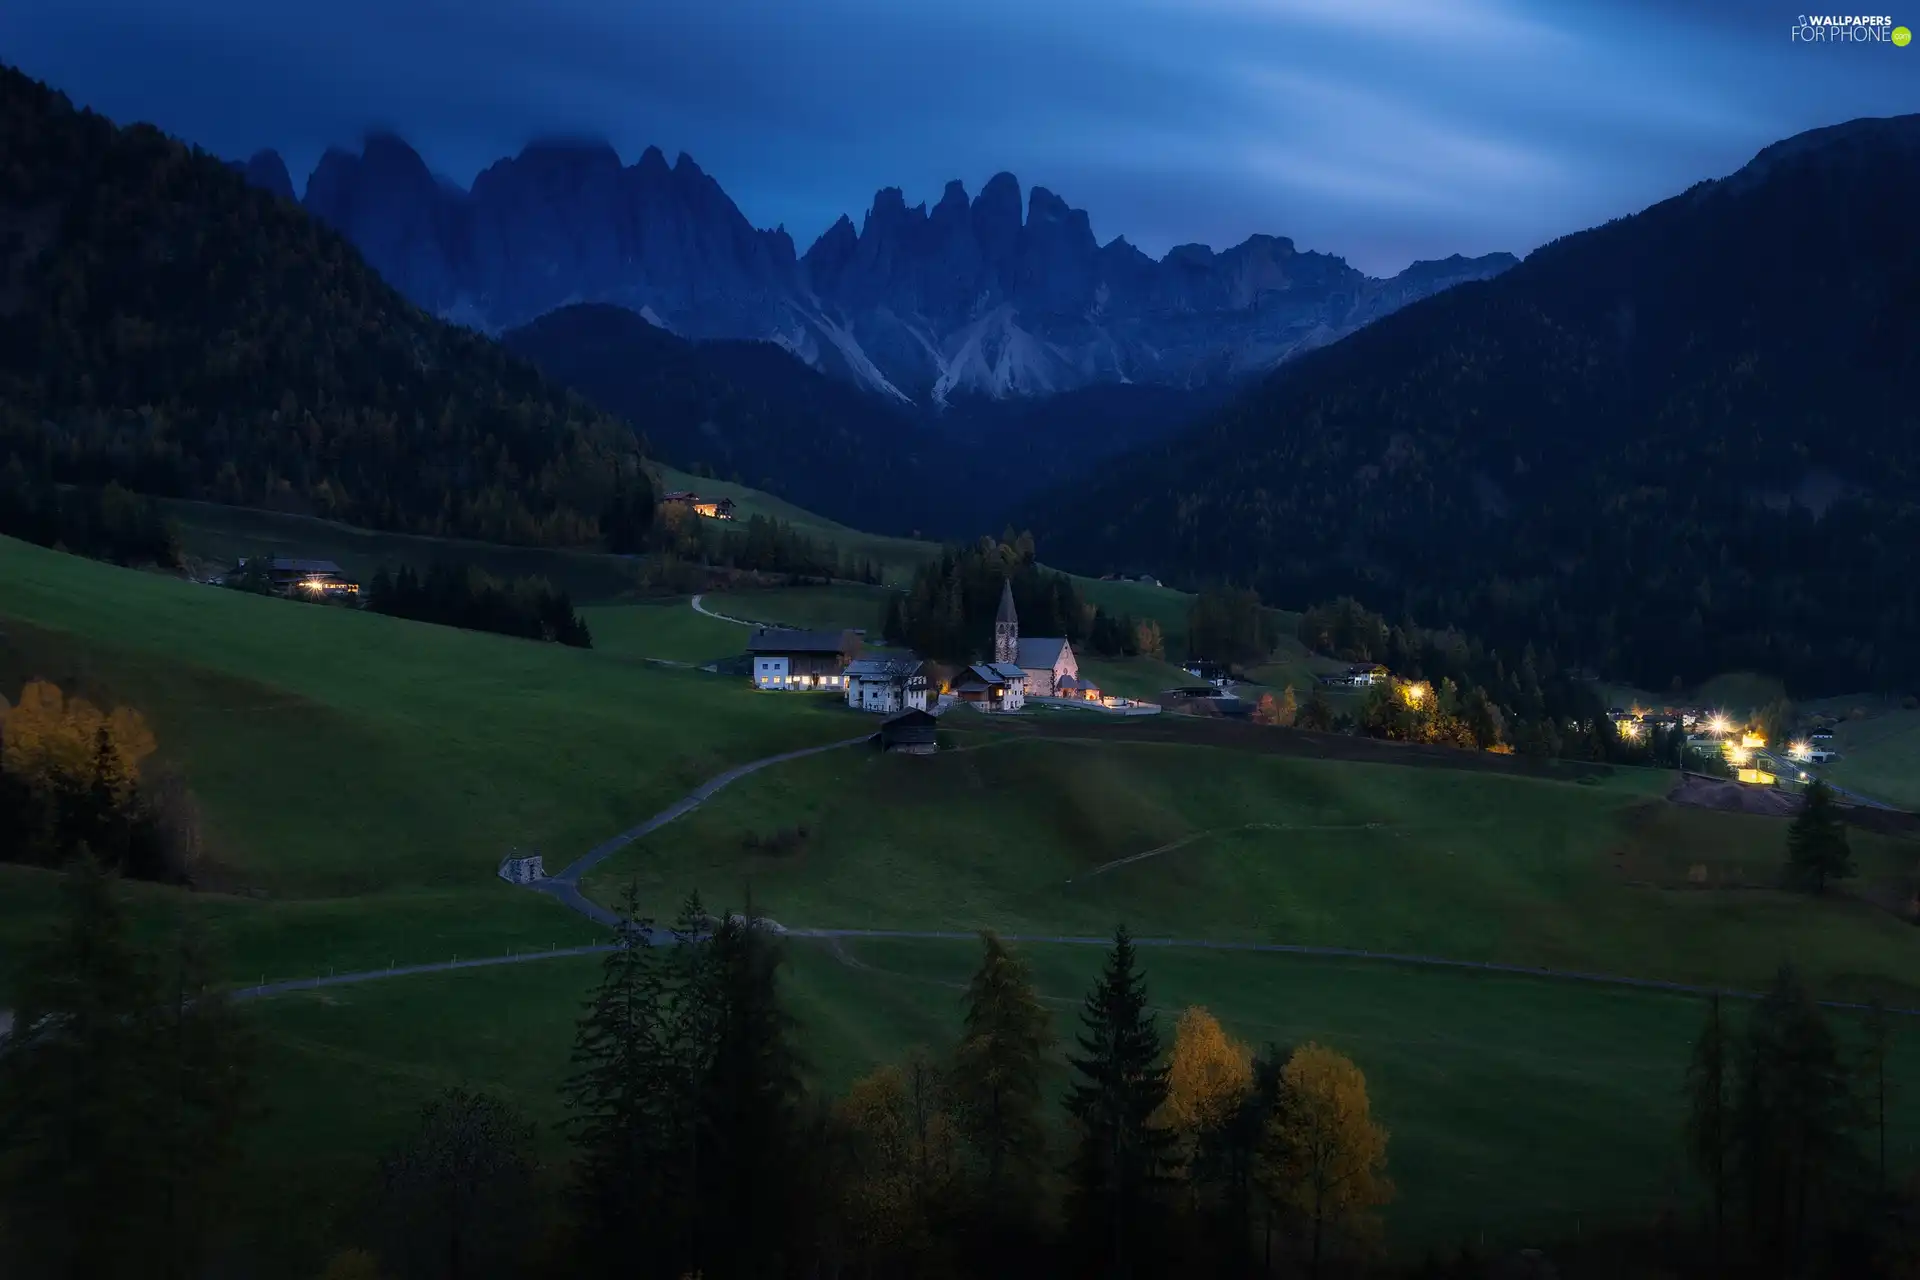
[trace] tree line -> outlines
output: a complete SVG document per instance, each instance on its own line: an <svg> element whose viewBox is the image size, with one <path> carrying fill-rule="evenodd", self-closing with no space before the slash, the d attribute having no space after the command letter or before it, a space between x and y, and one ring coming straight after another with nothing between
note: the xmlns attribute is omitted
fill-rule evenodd
<svg viewBox="0 0 1920 1280"><path fill-rule="evenodd" d="M181 561L176 535L157 503L111 482L102 487L63 487L29 474L15 457L0 472L0 535L122 565L153 565L175 569Z"/></svg>
<svg viewBox="0 0 1920 1280"><path fill-rule="evenodd" d="M422 575L406 564L391 572L383 566L367 586L365 607L371 611L413 620L588 648L592 645L590 629L577 613L567 592L538 576L500 580L473 565L434 564Z"/></svg>
<svg viewBox="0 0 1920 1280"><path fill-rule="evenodd" d="M1108 614L1103 607L1088 604L1068 576L1041 568L1036 562L1033 535L1008 530L998 539L984 536L971 546L950 545L919 568L907 590L890 597L882 630L887 643L906 646L921 654L944 662L965 663L991 658L994 651L994 623L1004 590L1011 588L1021 636L1061 636L1101 656L1132 656L1160 643L1157 625L1146 629L1129 616Z"/></svg>
<svg viewBox="0 0 1920 1280"><path fill-rule="evenodd" d="M10 68L0 66L0 135L8 139L8 202L23 220L8 233L33 249L16 257L15 303L0 309L0 466L21 469L33 485L120 486L137 492L304 513L370 527L519 544L594 545L608 538L612 516L646 527L654 499L634 430L558 387L486 337L428 317L385 284L344 240L290 203L249 187L240 173L148 126L119 127Z"/></svg>
<svg viewBox="0 0 1920 1280"><path fill-rule="evenodd" d="M156 739L141 713L128 706L105 709L46 680L30 680L23 687L15 704L0 695L0 833L0 860L56 869L85 854L124 876L173 883L189 883L201 852L201 825L196 802L179 775L155 765Z"/></svg>
<svg viewBox="0 0 1920 1280"><path fill-rule="evenodd" d="M1384 1262L1380 1208L1394 1199L1386 1129L1374 1115L1364 1072L1348 1057L1321 1043L1246 1045L1197 1006L1163 1027L1132 937L1121 927L1064 1034L1021 954L985 932L947 1044L875 1067L834 1097L821 1093L783 987L783 944L751 912L712 916L695 895L665 929L639 916L629 888L620 936L581 1011L559 1095L564 1117L550 1142L511 1099L461 1086L443 1091L366 1173L365 1196L346 1202L325 1280L604 1274L677 1277L1223 1276L1411 1274ZM233 1269L222 1213L246 1167L247 1126L260 1114L254 1035L220 990L204 942L191 928L134 932L104 870L84 856L64 882L60 918L9 978L14 1031L0 1040L0 1263L23 1275L197 1277ZM1677 1143L1701 1179L1698 1213L1647 1236L1648 1275L1901 1277L1920 1252L1911 1198L1890 1163L1891 1018L1874 1005L1854 1029L1836 1026L1788 967L1743 1019L1713 995L1679 1085L1685 1112ZM1465 1250L1450 1267L1429 1258L1419 1276L1493 1276Z"/></svg>

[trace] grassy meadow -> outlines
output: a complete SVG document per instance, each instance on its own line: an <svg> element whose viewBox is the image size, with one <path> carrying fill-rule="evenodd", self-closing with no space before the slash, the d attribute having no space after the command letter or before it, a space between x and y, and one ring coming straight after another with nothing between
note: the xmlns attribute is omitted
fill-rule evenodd
<svg viewBox="0 0 1920 1280"><path fill-rule="evenodd" d="M48 678L101 702L131 704L145 714L160 741L159 762L183 771L203 810L209 853L204 894L132 888L143 912L188 906L226 933L238 974L340 966L444 958L456 938L495 950L580 938L578 918L493 876L498 860L515 846L542 851L556 867L734 763L848 734L853 715L832 700L761 695L738 682L595 650L580 650L393 619L359 611L258 597L117 568L0 539L0 690L11 698L28 678ZM45 873L0 867L0 938L42 919L50 896ZM676 629L700 618L684 605L658 615ZM677 630L661 646L696 646Z"/></svg>
<svg viewBox="0 0 1920 1280"><path fill-rule="evenodd" d="M1658 799L1671 775L1632 769L1598 784L1258 755L1210 747L984 736L930 760L850 750L774 767L736 784L725 805L710 806L614 857L589 879L588 892L610 902L630 878L661 911L690 889L751 894L762 911L785 925L1100 934L1122 919L1143 935L1339 946L1753 987L1790 957L1827 993L1881 992L1920 1006L1920 930L1867 900L1903 900L1913 884L1920 844L1853 832L1861 879L1823 902L1776 890L1786 827L1781 820L1676 807ZM775 855L770 837L803 827L806 835Z"/></svg>

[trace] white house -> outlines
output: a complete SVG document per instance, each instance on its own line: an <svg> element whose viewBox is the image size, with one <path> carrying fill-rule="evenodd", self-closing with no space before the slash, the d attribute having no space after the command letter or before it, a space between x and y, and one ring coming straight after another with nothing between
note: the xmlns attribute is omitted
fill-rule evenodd
<svg viewBox="0 0 1920 1280"><path fill-rule="evenodd" d="M1021 637L1009 581L1003 584L1003 595L995 618L995 643L994 666L1016 669L1025 674L1022 695L1043 698L1055 696L1056 685L1061 679L1078 677L1079 669L1069 641L1063 637Z"/></svg>
<svg viewBox="0 0 1920 1280"><path fill-rule="evenodd" d="M779 628L760 628L751 636L748 648L754 687L767 690L819 690L844 688L844 672L850 657L859 651L860 641L852 632L818 632Z"/></svg>
<svg viewBox="0 0 1920 1280"><path fill-rule="evenodd" d="M885 714L897 714L910 709L925 712L927 708L928 682L920 659L911 657L860 658L849 664L844 672L847 705L855 709Z"/></svg>
<svg viewBox="0 0 1920 1280"><path fill-rule="evenodd" d="M955 679L953 691L958 700L988 712L1020 710L1024 706L1026 674L1010 664L973 664Z"/></svg>

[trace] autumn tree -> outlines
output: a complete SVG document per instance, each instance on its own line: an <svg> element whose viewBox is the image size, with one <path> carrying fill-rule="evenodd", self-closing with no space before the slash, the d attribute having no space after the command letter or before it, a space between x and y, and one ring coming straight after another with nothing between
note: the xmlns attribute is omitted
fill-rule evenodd
<svg viewBox="0 0 1920 1280"><path fill-rule="evenodd" d="M1157 621L1150 619L1135 622L1135 638L1138 654L1158 660L1165 660L1165 643L1161 626Z"/></svg>
<svg viewBox="0 0 1920 1280"><path fill-rule="evenodd" d="M1296 716L1296 726L1302 729L1323 732L1332 731L1335 721L1335 712L1330 702L1319 688L1315 688Z"/></svg>
<svg viewBox="0 0 1920 1280"><path fill-rule="evenodd" d="M1207 1009L1198 1006L1188 1008L1178 1021L1168 1063L1166 1099L1161 1112L1162 1121L1178 1136L1183 1161L1189 1162L1202 1135L1226 1125L1252 1084L1252 1054L1250 1048L1231 1038Z"/></svg>
<svg viewBox="0 0 1920 1280"><path fill-rule="evenodd" d="M849 1251L858 1257L867 1275L907 1265L930 1246L954 1176L956 1135L943 1104L940 1075L926 1054L915 1053L905 1065L886 1065L857 1081L832 1109L843 1150L838 1176L839 1218L844 1225Z"/></svg>
<svg viewBox="0 0 1920 1280"><path fill-rule="evenodd" d="M1282 1073L1287 1102L1276 1117L1265 1178L1275 1198L1294 1206L1311 1225L1310 1274L1318 1275L1328 1232L1356 1234L1369 1225L1366 1211L1389 1200L1394 1190L1385 1173L1388 1132L1372 1120L1364 1075L1351 1060L1333 1050L1311 1042L1292 1053Z"/></svg>
<svg viewBox="0 0 1920 1280"><path fill-rule="evenodd" d="M418 1125L401 1148L381 1161L381 1201L401 1274L445 1280L517 1274L533 1171L532 1128L507 1101L455 1087L423 1107Z"/></svg>
<svg viewBox="0 0 1920 1280"><path fill-rule="evenodd" d="M1135 1261L1155 1245L1167 1172L1173 1156L1173 1136L1157 1118L1167 1096L1167 1069L1161 1062L1161 1040L1128 930L1119 927L1102 973L1084 1003L1078 1053L1068 1059L1078 1077L1070 1088L1066 1104L1079 1132L1072 1164L1072 1212L1105 1271L1122 1280L1133 1273Z"/></svg>
<svg viewBox="0 0 1920 1280"><path fill-rule="evenodd" d="M1790 825L1787 837L1789 881L1816 894L1823 894L1829 881L1845 878L1855 873L1845 825L1831 790L1823 780L1815 779L1809 784L1800 810Z"/></svg>

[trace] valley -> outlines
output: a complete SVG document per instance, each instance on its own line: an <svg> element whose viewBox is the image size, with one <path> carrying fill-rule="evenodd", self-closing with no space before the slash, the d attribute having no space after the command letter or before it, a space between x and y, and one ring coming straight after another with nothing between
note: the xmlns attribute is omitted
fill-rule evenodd
<svg viewBox="0 0 1920 1280"><path fill-rule="evenodd" d="M1920 598L1913 587L1915 268L1920 117L1856 121L1775 143L1739 171L1526 255L1454 256L1375 276L1275 235L1148 255L1007 172L916 207L892 186L807 248L755 224L690 156L541 142L454 183L393 133L325 152L300 193L275 152L232 166L151 126L122 126L1 66L0 403L0 1272L57 1275L384 1277L1124 1275L1134 1218L1148 1275L1434 1276L1691 1276L1719 1253L1728 1160L1810 1203L1801 1275L1896 1275L1920 1144ZM1303 1160L1320 1062L1356 1150L1378 1141L1353 1202L1323 1222ZM1820 233L1846 209L1849 235L1761 280L1756 246ZM1750 1153L1819 1128L1790 1177ZM1757 1260L1770 1218L1733 1213Z"/></svg>

